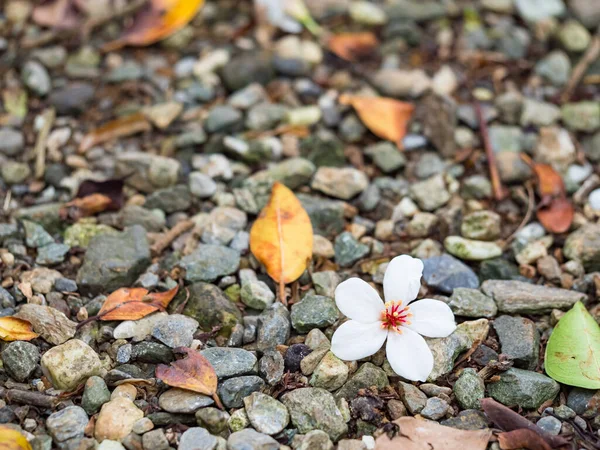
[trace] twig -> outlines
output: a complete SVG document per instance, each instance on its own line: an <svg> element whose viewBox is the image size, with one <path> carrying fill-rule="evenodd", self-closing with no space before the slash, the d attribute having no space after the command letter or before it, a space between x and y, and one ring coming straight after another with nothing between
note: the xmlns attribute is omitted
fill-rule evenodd
<svg viewBox="0 0 600 450"><path fill-rule="evenodd" d="M186 220L176 224L175 226L161 236L151 247L152 254L159 255L179 236L194 227L195 222L191 220Z"/></svg>
<svg viewBox="0 0 600 450"><path fill-rule="evenodd" d="M47 408L55 408L60 401L60 399L46 395L37 392L14 389L10 389L0 388L0 398L2 398L8 402L13 402L21 404L32 405Z"/></svg>
<svg viewBox="0 0 600 450"><path fill-rule="evenodd" d="M48 108L43 114L44 123L38 135L34 149L35 159L35 178L39 179L43 177L45 172L45 165L47 141L50 130L54 122L56 114L54 108Z"/></svg>
<svg viewBox="0 0 600 450"><path fill-rule="evenodd" d="M585 52L583 56L579 61L572 72L560 99L563 103L568 102L573 92L586 72L591 63L597 60L600 55L600 34L596 33L594 37Z"/></svg>
<svg viewBox="0 0 600 450"><path fill-rule="evenodd" d="M495 157L491 144L488 131L487 125L480 103L476 101L475 104L475 108L479 124L481 134L488 162L491 182L493 188L494 196L497 201L501 201L505 196L505 192L500 179Z"/></svg>
<svg viewBox="0 0 600 450"><path fill-rule="evenodd" d="M534 192L530 182L525 183L525 187L527 191L528 199L527 210L525 215L518 227L515 230L505 241L505 245L508 245L530 220L532 216L533 212L535 208L535 201Z"/></svg>

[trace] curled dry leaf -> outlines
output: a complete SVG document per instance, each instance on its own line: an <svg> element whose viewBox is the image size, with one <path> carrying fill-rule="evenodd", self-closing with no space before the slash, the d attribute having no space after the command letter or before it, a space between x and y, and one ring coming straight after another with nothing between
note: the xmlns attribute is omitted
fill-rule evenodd
<svg viewBox="0 0 600 450"><path fill-rule="evenodd" d="M61 208L60 213L62 219L65 220L68 218L75 221L83 217L87 217L95 215L108 209L112 202L112 201L108 196L97 193L81 198L76 198L70 202L67 203Z"/></svg>
<svg viewBox="0 0 600 450"><path fill-rule="evenodd" d="M116 119L107 123L85 135L80 144L78 151L82 154L94 146L118 138L128 136L152 129L150 123L142 113L137 113Z"/></svg>
<svg viewBox="0 0 600 450"><path fill-rule="evenodd" d="M0 425L0 450L31 450L32 448L24 435L15 429L9 426L5 425Z"/></svg>
<svg viewBox="0 0 600 450"><path fill-rule="evenodd" d="M0 339L6 341L15 341L17 340L28 341L38 337L39 335L33 331L32 325L29 321L15 317L0 317Z"/></svg>
<svg viewBox="0 0 600 450"><path fill-rule="evenodd" d="M376 440L375 450L429 450L433 449L454 450L485 450L492 434L491 430L487 429L481 430L461 430L440 425L436 423L411 417L402 417L392 422L398 426L395 436L391 437L386 434L379 436Z"/></svg>
<svg viewBox="0 0 600 450"><path fill-rule="evenodd" d="M134 19L132 26L118 39L105 45L103 49L106 51L112 51L128 45L133 46L144 46L152 44L161 40L175 33L185 26L189 21L193 19L199 9L205 0L150 0L146 6L138 13Z"/></svg>
<svg viewBox="0 0 600 450"><path fill-rule="evenodd" d="M563 180L559 173L554 170L550 165L537 163L538 164L533 164L533 169L536 175L538 182L538 193L543 199L549 196L552 197L565 195L565 188Z"/></svg>
<svg viewBox="0 0 600 450"><path fill-rule="evenodd" d="M402 148L402 140L406 134L407 126L411 118L414 108L413 104L399 101L394 99L381 97L375 97L355 96L344 94L338 100L343 104L352 105L365 125L376 135L384 139L390 140L396 144L398 148Z"/></svg>
<svg viewBox="0 0 600 450"><path fill-rule="evenodd" d="M532 430L524 429L519 429L508 432L500 433L498 436L499 445L502 450L515 450L519 449L538 450L551 450L551 448L543 438Z"/></svg>
<svg viewBox="0 0 600 450"><path fill-rule="evenodd" d="M351 62L356 61L358 58L370 55L378 47L379 42L376 36L370 32L361 32L359 33L343 33L334 35L330 37L327 43L329 50L341 58Z"/></svg>
<svg viewBox="0 0 600 450"><path fill-rule="evenodd" d="M574 208L570 200L565 197L559 197L551 200L548 206L542 207L537 210L537 217L541 224L549 231L555 233L563 233L569 230L574 217Z"/></svg>
<svg viewBox="0 0 600 450"><path fill-rule="evenodd" d="M270 200L254 223L250 232L250 248L254 256L265 266L270 277L279 283L280 299L285 304L284 285L294 281L302 275L312 257L313 239L313 231L309 216L293 192L284 185L278 182L273 185Z"/></svg>
<svg viewBox="0 0 600 450"><path fill-rule="evenodd" d="M138 320L158 310L165 310L178 291L178 286L164 292L148 293L148 290L143 288L123 288L119 289L108 296L97 316L101 320Z"/></svg>
<svg viewBox="0 0 600 450"><path fill-rule="evenodd" d="M165 383L170 386L189 390L213 397L218 406L222 408L221 403L216 393L218 382L216 373L210 362L197 351L183 347L173 349L175 353L187 354L187 358L182 359L172 362L169 366L161 364L156 367L156 377Z"/></svg>

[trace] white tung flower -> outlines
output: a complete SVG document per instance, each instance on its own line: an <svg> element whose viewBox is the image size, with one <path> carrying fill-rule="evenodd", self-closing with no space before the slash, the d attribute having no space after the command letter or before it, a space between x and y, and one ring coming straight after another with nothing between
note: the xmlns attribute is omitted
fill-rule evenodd
<svg viewBox="0 0 600 450"><path fill-rule="evenodd" d="M401 255L393 259L389 264L386 271L383 284L386 303L382 301L377 291L366 282L358 278L352 278L343 282L336 288L335 295L336 304L341 312L350 319L339 327L333 335L331 350L341 360L358 360L374 354L382 347L387 338L386 352L389 363L395 372L406 379L414 381L425 381L433 369L433 356L422 335L436 338L449 336L456 328L453 312L444 302L431 299L424 299L411 303L418 295L423 267L422 261L406 255Z"/></svg>

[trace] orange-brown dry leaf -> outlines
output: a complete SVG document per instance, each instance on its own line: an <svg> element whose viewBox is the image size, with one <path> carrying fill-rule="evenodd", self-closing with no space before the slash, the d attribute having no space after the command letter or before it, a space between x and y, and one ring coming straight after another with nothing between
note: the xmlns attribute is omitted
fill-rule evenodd
<svg viewBox="0 0 600 450"><path fill-rule="evenodd" d="M65 204L63 208L70 208L74 211L72 214L78 217L86 217L95 215L106 210L112 203L112 199L104 194L97 193L81 198L77 198Z"/></svg>
<svg viewBox="0 0 600 450"><path fill-rule="evenodd" d="M485 450L492 434L491 430L487 429L471 431L457 429L440 425L434 422L417 419L413 417L402 417L394 421L400 428L400 433L391 439L385 433L376 439L375 450L429 450L433 449L454 450Z"/></svg>
<svg viewBox="0 0 600 450"><path fill-rule="evenodd" d="M174 350L188 354L187 358L178 360L173 362L169 366L161 364L156 367L156 377L168 385L197 392L206 395L215 396L218 382L216 373L210 362L197 351L187 348L182 347Z"/></svg>
<svg viewBox="0 0 600 450"><path fill-rule="evenodd" d="M136 46L144 46L152 44L169 36L183 28L189 21L193 19L197 12L204 2L204 0L151 0L148 4L135 18L132 27L127 30L123 36L116 40L105 45L103 49L106 51L112 51L127 45Z"/></svg>
<svg viewBox="0 0 600 450"><path fill-rule="evenodd" d="M339 57L351 62L356 61L359 57L371 54L373 51L379 44L377 37L372 32L360 32L358 33L343 33L334 35L330 37L327 43L328 48Z"/></svg>
<svg viewBox="0 0 600 450"><path fill-rule="evenodd" d="M533 165L533 170L535 171L538 181L538 193L543 198L549 196L559 196L565 194L565 188L563 180L560 174L553 169L550 165L537 163Z"/></svg>
<svg viewBox="0 0 600 450"><path fill-rule="evenodd" d="M551 450L552 448L541 436L532 430L523 428L508 432L503 432L498 435L498 440L501 450L515 450L523 448L530 450Z"/></svg>
<svg viewBox="0 0 600 450"><path fill-rule="evenodd" d="M17 340L28 341L38 337L39 335L33 331L33 328L30 322L26 320L9 316L0 318L0 339L6 341L15 341Z"/></svg>
<svg viewBox="0 0 600 450"><path fill-rule="evenodd" d="M29 450L33 449L23 434L13 428L6 425L0 425L0 450Z"/></svg>
<svg viewBox="0 0 600 450"><path fill-rule="evenodd" d="M412 115L414 108L413 104L399 101L394 99L381 97L376 97L354 96L345 94L339 97L340 103L345 104L352 105L365 125L376 135L384 139L392 141L400 148L402 148L401 142L406 133L407 127Z"/></svg>
<svg viewBox="0 0 600 450"><path fill-rule="evenodd" d="M80 144L78 151L82 154L94 146L118 138L128 136L152 129L150 123L142 113L137 113L116 119L107 123L85 135Z"/></svg>
<svg viewBox="0 0 600 450"><path fill-rule="evenodd" d="M565 233L570 227L574 217L574 209L573 205L569 199L563 196L559 197L553 198L548 205L537 210L537 217L546 230L555 233Z"/></svg>
<svg viewBox="0 0 600 450"><path fill-rule="evenodd" d="M291 190L284 185L278 182L273 185L270 199L253 225L250 234L250 248L254 256L265 266L270 277L280 283L280 299L284 303L283 286L298 279L303 273L312 257L313 239L313 231L309 216Z"/></svg>
<svg viewBox="0 0 600 450"><path fill-rule="evenodd" d="M98 315L101 320L138 320L158 310L165 310L178 291L178 285L172 289L164 292L154 293L149 294L147 289L141 288L121 288L109 295L105 301Z"/></svg>

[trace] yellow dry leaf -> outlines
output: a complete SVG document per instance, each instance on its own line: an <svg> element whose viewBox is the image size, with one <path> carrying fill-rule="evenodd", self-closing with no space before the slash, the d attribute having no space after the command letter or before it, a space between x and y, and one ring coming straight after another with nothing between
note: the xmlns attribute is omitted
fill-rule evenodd
<svg viewBox="0 0 600 450"><path fill-rule="evenodd" d="M302 275L312 257L313 239L313 231L309 216L293 192L284 185L278 182L273 185L270 200L254 223L250 232L250 248L254 256L265 266L270 277L279 283L280 299L285 304L284 285L294 281Z"/></svg>
<svg viewBox="0 0 600 450"><path fill-rule="evenodd" d="M33 449L23 434L13 428L6 425L0 425L0 450L29 450Z"/></svg>
<svg viewBox="0 0 600 450"><path fill-rule="evenodd" d="M414 108L413 104L396 100L391 98L377 97L355 96L345 94L339 97L340 104L352 105L365 125L376 135L384 139L392 141L401 149L401 142L406 133L407 127L412 115Z"/></svg>
<svg viewBox="0 0 600 450"><path fill-rule="evenodd" d="M31 323L26 320L10 316L0 318L0 339L6 341L15 341L17 340L28 341L38 337L39 335L34 332Z"/></svg>

